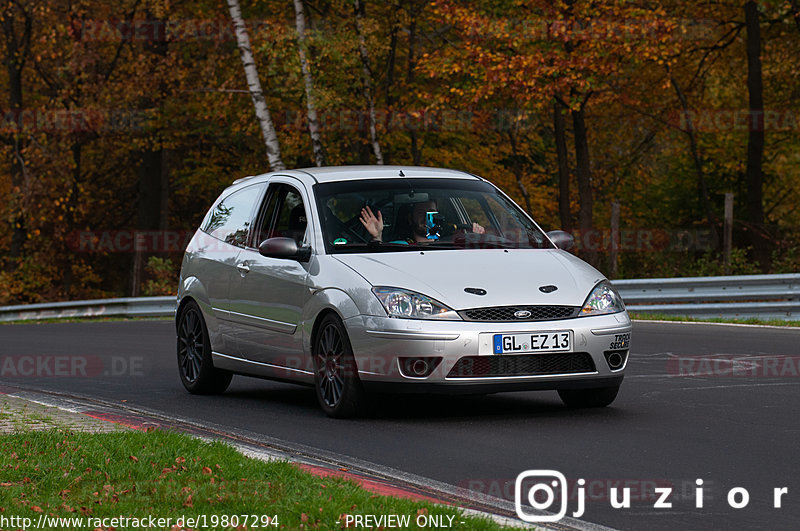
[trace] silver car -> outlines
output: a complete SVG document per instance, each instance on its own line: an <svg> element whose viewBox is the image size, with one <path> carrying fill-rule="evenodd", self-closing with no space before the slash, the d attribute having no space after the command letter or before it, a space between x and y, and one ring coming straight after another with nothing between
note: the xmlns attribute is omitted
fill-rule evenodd
<svg viewBox="0 0 800 531"><path fill-rule="evenodd" d="M484 394L505 391L556 389L564 403L572 407L603 407L614 401L623 378L629 350L631 322L620 297L601 273L565 250L572 246L572 236L560 231L546 233L505 194L485 179L459 171L419 167L359 166L280 171L237 180L219 196L189 244L182 263L176 313L178 366L182 383L191 393L222 393L235 373L314 386L321 408L333 418L357 415L368 391L434 392Z"/></svg>

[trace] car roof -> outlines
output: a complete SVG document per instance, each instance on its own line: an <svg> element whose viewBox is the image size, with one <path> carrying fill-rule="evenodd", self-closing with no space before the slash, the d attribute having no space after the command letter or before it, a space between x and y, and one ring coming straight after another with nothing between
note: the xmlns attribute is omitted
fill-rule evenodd
<svg viewBox="0 0 800 531"><path fill-rule="evenodd" d="M385 179L402 177L415 178L453 178L477 180L482 180L481 178L469 173L450 169L427 167L404 166L396 165L391 166L381 165L363 165L361 166L344 166L316 167L272 172L268 174L247 177L237 180L232 184L237 184L258 177L264 177L272 175L290 175L298 177L310 177L319 183L368 179Z"/></svg>

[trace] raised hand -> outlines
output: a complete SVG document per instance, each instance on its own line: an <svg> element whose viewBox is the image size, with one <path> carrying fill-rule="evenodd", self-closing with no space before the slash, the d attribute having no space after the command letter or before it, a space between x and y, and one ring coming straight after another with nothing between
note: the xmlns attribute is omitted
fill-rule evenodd
<svg viewBox="0 0 800 531"><path fill-rule="evenodd" d="M377 210L377 218L373 213L369 206L364 207L366 208L362 208L361 213L360 220L362 224L374 239L380 242L384 225L381 211Z"/></svg>

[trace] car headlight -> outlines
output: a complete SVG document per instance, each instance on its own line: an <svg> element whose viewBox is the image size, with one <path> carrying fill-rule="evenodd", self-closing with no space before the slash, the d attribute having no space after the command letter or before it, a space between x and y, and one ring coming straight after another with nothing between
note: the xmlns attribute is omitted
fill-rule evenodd
<svg viewBox="0 0 800 531"><path fill-rule="evenodd" d="M617 313L625 310L624 304L620 296L607 280L596 285L585 301L580 312L580 316L590 316Z"/></svg>
<svg viewBox="0 0 800 531"><path fill-rule="evenodd" d="M372 288L372 292L377 296L390 317L395 317L413 319L428 319L461 320L454 310L431 298L419 293L399 288L378 286Z"/></svg>

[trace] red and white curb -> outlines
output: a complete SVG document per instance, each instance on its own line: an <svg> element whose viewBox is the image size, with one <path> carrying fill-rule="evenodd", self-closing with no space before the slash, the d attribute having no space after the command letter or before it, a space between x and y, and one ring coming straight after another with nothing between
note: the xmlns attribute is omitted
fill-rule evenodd
<svg viewBox="0 0 800 531"><path fill-rule="evenodd" d="M532 526L514 517L513 504L509 501L481 494L479 500L468 490L347 456L274 439L242 430L235 431L208 423L198 423L122 403L118 404L87 397L78 397L0 386L0 394L127 427L139 430L166 429L184 433L207 440L220 440L229 444L247 457L267 461L279 460L292 462L305 471L320 477L335 477L352 481L368 491L377 494L454 507L460 510L464 515L490 519L505 527L544 529L558 531L574 530L589 531L612 531L614 529L567 517L556 523Z"/></svg>

